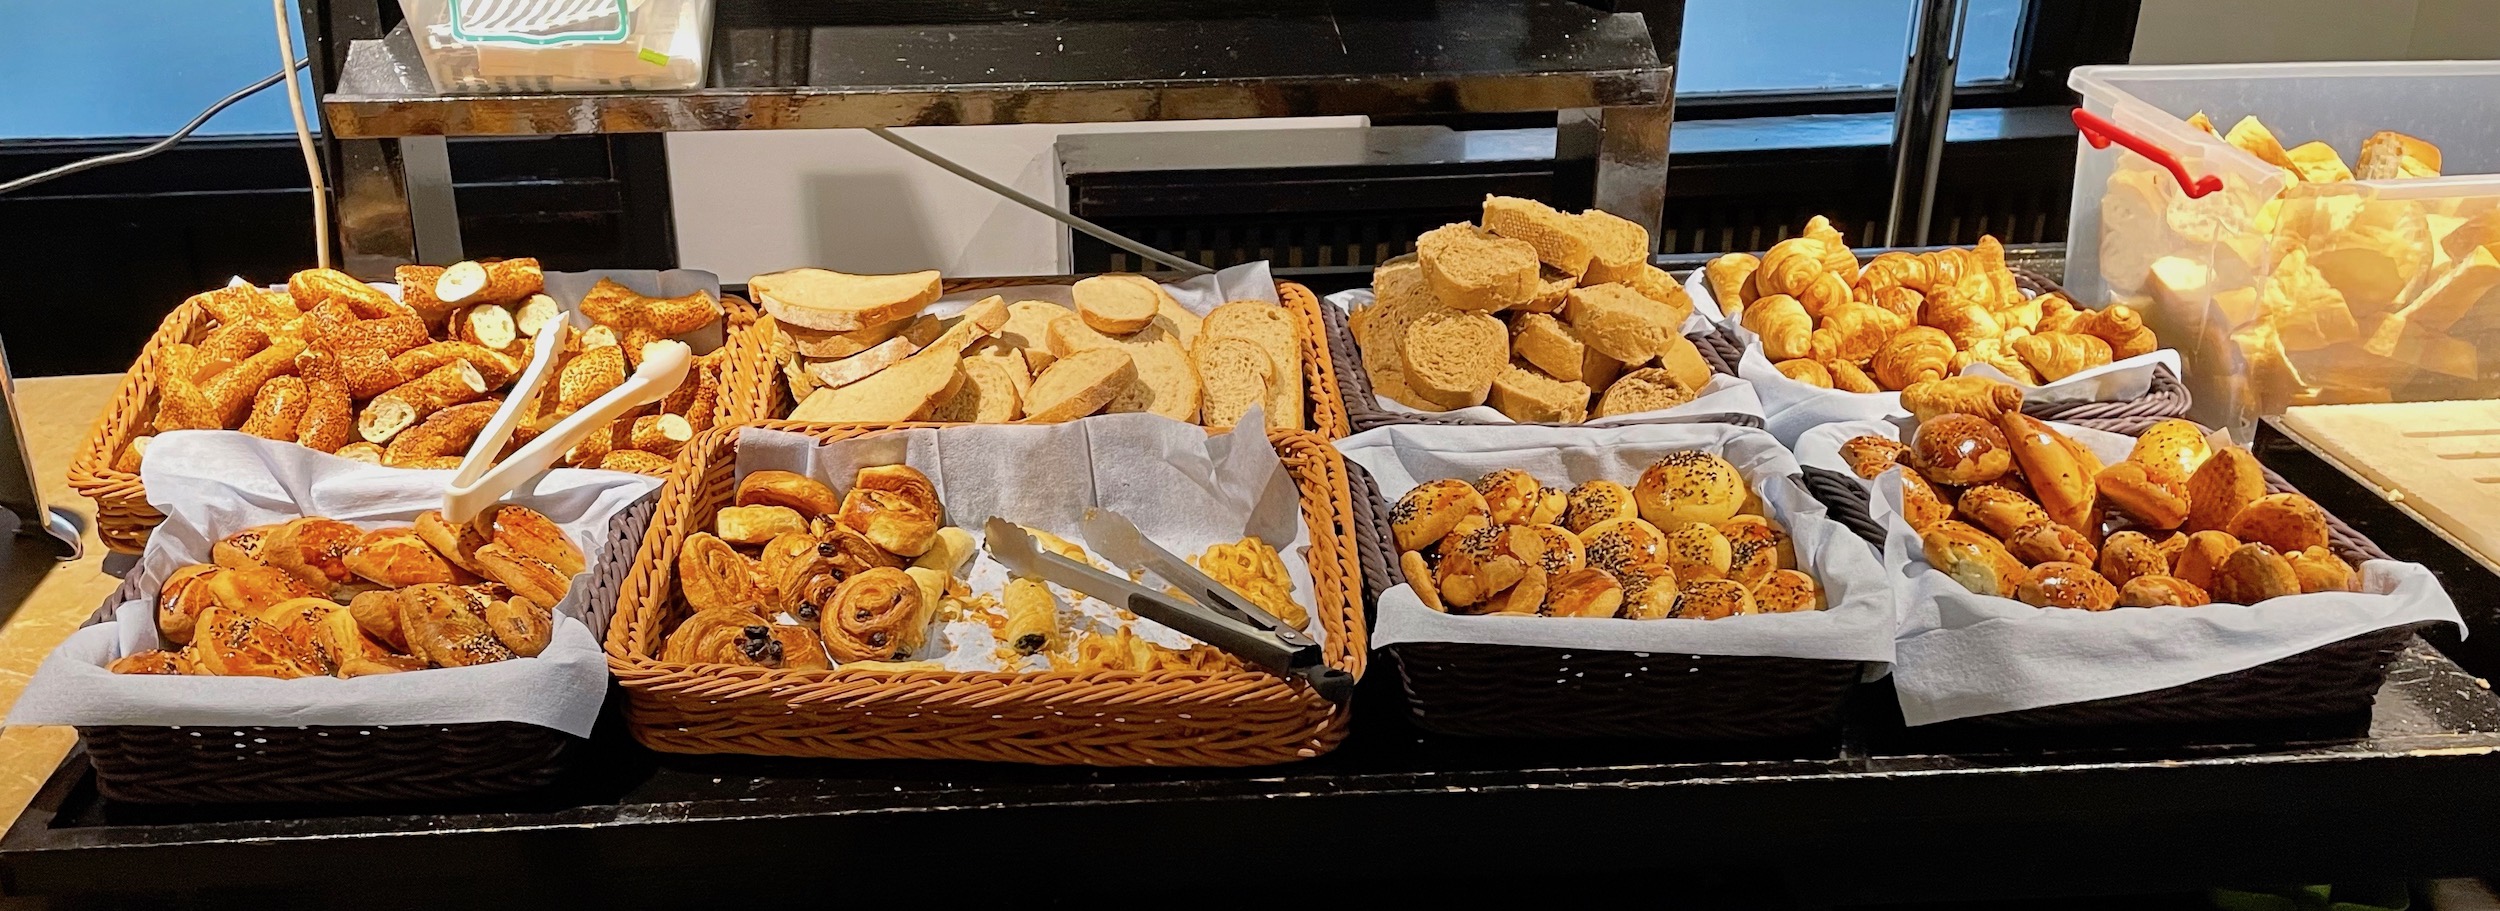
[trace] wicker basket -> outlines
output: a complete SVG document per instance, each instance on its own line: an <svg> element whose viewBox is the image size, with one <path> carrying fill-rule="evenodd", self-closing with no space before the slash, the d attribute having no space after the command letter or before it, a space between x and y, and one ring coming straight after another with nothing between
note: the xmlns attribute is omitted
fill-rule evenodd
<svg viewBox="0 0 2500 911"><path fill-rule="evenodd" d="M2237 722L2328 717L2369 710L2383 682L2387 666L2418 631L2414 624L2370 632L2257 666L2172 687L2128 695L1969 718L1957 723L2000 728L2067 728ZM1808 489L1823 502L1833 518L1859 534L1880 554L1888 531L1872 518L1866 486L1852 475L1808 467ZM2332 513L2326 514L2331 549L2348 562L2391 558L2378 546ZM2266 487L2270 493L2298 492L2283 477L2265 468ZM2091 429L2130 433L2127 422L2073 421Z"/></svg>
<svg viewBox="0 0 2500 911"><path fill-rule="evenodd" d="M448 799L520 792L550 785L566 770L581 740L560 731L516 721L398 726L88 726L78 728L96 775L98 791L110 800L156 804L315 803ZM592 566L590 604L611 601L624 586L633 563L625 557L642 537L659 501L655 491L609 520L607 552L616 556ZM114 605L143 595L134 576L90 622L112 617ZM457 673L459 669L437 669L420 673Z"/></svg>
<svg viewBox="0 0 2500 911"><path fill-rule="evenodd" d="M1763 740L1824 735L1837 729L1845 696L1863 674L1860 662L1774 657L1641 653L1459 643L1401 643L1385 648L1396 661L1415 725L1438 734L1475 737L1616 737L1695 741ZM1388 503L1367 471L1348 461L1357 490L1358 560L1364 574L1366 596L1374 602L1388 589L1407 582L1393 553Z"/></svg>
<svg viewBox="0 0 2500 911"><path fill-rule="evenodd" d="M669 663L655 658L667 633L688 611L675 589L673 567L688 530L706 528L733 492L737 430L723 427L696 439L665 491L605 640L611 670L625 688L628 727L643 744L659 751L805 757L952 759L1095 766L1248 766L1293 761L1326 753L1344 738L1349 713L1302 684L1261 671L1127 673L790 670ZM1270 437L1298 485L1311 543L1308 562L1319 601L1313 614L1325 627L1327 664L1360 675L1366 651L1346 464L1326 442L1308 432L1272 431ZM836 441L929 423L883 428L788 422L750 424Z"/></svg>
<svg viewBox="0 0 2500 911"><path fill-rule="evenodd" d="M115 395L74 458L68 474L69 486L96 502L96 526L103 543L111 550L133 554L143 551L149 532L165 518L147 500L139 474L114 469L113 463L132 438L149 433L156 413L156 368L160 352L169 346L195 340L208 329L209 315L198 304L187 301L168 314L125 375ZM760 417L777 409L786 411L764 334L753 306L739 297L723 295L727 335L723 390L715 409L715 423L734 423Z"/></svg>
<svg viewBox="0 0 2500 911"><path fill-rule="evenodd" d="M1328 350L1333 360L1338 385L1342 392L1341 406L1354 432L1360 432L1391 424L1471 425L1487 423L1446 414L1397 412L1381 407L1342 309L1323 303L1316 308L1325 326ZM1716 373L1732 376L1742 347L1722 331L1710 331L1686 336ZM1763 426L1760 416L1731 413L1689 416L1680 420L1719 422L1755 427ZM1533 424L1529 426L1572 426L1552 424Z"/></svg>

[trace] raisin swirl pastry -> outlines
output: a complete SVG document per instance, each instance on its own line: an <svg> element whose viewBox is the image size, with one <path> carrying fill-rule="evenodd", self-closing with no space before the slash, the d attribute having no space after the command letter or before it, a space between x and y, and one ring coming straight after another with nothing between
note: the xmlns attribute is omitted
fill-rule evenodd
<svg viewBox="0 0 2500 911"><path fill-rule="evenodd" d="M660 659L672 663L702 663L775 668L784 666L789 649L783 640L773 635L773 625L749 611L718 609L698 611L672 631L663 646Z"/></svg>
<svg viewBox="0 0 2500 911"><path fill-rule="evenodd" d="M765 593L756 585L752 563L725 540L712 534L698 532L688 537L677 561L679 586L689 605L697 612L716 610L741 610L760 617L765 607Z"/></svg>
<svg viewBox="0 0 2500 911"><path fill-rule="evenodd" d="M900 569L882 567L865 571L843 581L821 613L820 630L828 652L835 661L891 660L908 653L921 643L932 606L925 603L918 582Z"/></svg>

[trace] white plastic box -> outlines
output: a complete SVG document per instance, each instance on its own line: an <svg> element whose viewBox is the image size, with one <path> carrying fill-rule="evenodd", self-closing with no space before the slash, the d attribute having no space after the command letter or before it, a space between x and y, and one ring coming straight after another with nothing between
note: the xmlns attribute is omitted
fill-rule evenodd
<svg viewBox="0 0 2500 911"><path fill-rule="evenodd" d="M437 90L448 93L524 93L665 90L699 88L705 77L714 0L399 0L425 66Z"/></svg>
<svg viewBox="0 0 2500 911"><path fill-rule="evenodd" d="M2191 200L2167 170L2116 142L2101 150L2079 139L2069 238L2068 289L2089 306L2121 301L2141 306L2164 343L2181 350L2198 420L2246 438L2257 419L2293 404L2481 398L2500 394L2500 263L2485 269L2481 256L2500 255L2500 60L2175 66L2086 66L2069 76L2085 110L2178 157L2192 177L2219 176L2221 190ZM2225 133L2243 116L2255 115L2286 148L2321 140L2354 165L2365 140L2382 130L2427 140L2441 151L2440 177L2310 182L2187 123L2200 110Z"/></svg>

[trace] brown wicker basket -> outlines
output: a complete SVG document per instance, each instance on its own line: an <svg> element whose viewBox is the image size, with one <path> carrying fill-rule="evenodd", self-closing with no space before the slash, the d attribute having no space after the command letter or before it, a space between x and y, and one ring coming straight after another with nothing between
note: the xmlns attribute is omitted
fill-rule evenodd
<svg viewBox="0 0 2500 911"><path fill-rule="evenodd" d="M2404 625L2366 633L2257 666L2148 692L1963 719L1955 724L2014 729L2110 727L2283 720L2334 716L2369 710L2383 682L2387 666L2418 631L2418 625ZM1880 554L1887 531L1871 517L1867 486L1855 477L1823 469L1808 468L1808 487L1834 518L1860 535ZM2332 513L2326 514L2331 548L2349 563L2391 558L2374 543ZM2084 420L2071 423L2111 432L2132 433L2131 423ZM2299 492L2279 475L2265 468L2266 487L2270 493Z"/></svg>
<svg viewBox="0 0 2500 911"><path fill-rule="evenodd" d="M157 409L156 368L160 352L172 345L195 340L208 328L208 313L188 300L168 314L125 375L115 395L73 459L68 475L69 486L96 502L96 526L101 540L110 550L134 554L143 551L149 532L165 518L147 500L139 474L114 469L114 461L134 437L149 433ZM771 362L768 341L752 305L739 297L723 295L727 336L723 346L733 350L723 358L724 392L715 406L715 423L737 423L787 408Z"/></svg>
<svg viewBox="0 0 2500 911"><path fill-rule="evenodd" d="M1765 740L1826 735L1837 730L1845 697L1863 674L1861 662L1777 657L1643 653L1461 643L1400 643L1383 649L1395 658L1415 725L1438 734L1473 737L1611 737L1693 741ZM1348 461L1357 491L1358 555L1369 599L1407 581L1393 554L1388 503L1367 471Z"/></svg>
<svg viewBox="0 0 2500 911"><path fill-rule="evenodd" d="M1245 766L1295 761L1327 752L1344 738L1349 709L1329 702L1304 684L1261 671L1128 673L787 670L662 662L656 656L667 632L688 612L675 587L673 567L688 530L706 528L733 493L737 429L722 427L691 443L649 529L605 640L611 670L625 688L628 729L649 748L668 752L843 758L925 758L1100 766ZM1319 600L1313 615L1325 626L1326 663L1360 676L1366 651L1346 464L1326 442L1308 432L1272 431L1269 436L1298 486L1311 541L1308 563ZM799 432L830 442L932 423L873 427L760 421L749 426Z"/></svg>
<svg viewBox="0 0 2500 911"><path fill-rule="evenodd" d="M1339 307L1323 302L1316 309L1325 326L1328 350L1334 361L1337 383L1342 392L1341 407L1355 433L1393 424L1473 425L1487 423L1446 414L1395 412L1381 406L1362 361L1359 349L1351 334L1345 313ZM1733 377L1741 346L1723 332L1715 331L1687 335L1704 359L1716 373ZM1678 421L1728 423L1754 427L1763 427L1761 416L1731 413L1717 413L1668 419ZM1554 424L1531 424L1527 426L1573 426Z"/></svg>
<svg viewBox="0 0 2500 911"><path fill-rule="evenodd" d="M1283 307L1293 314L1301 346L1308 430L1328 440L1340 439L1351 432L1338 390L1341 378L1329 354L1330 345L1321 318L1322 304L1308 288L1295 282L1277 281L1276 290ZM1069 275L1020 278L990 278L947 280L943 286L946 293L1034 285L1072 284L1084 276ZM782 404L770 416L785 417L797 405L784 392Z"/></svg>

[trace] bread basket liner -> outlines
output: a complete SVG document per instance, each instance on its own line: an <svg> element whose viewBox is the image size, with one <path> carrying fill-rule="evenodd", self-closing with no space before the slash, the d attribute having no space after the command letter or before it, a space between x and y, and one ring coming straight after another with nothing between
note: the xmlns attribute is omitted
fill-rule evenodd
<svg viewBox="0 0 2500 911"><path fill-rule="evenodd" d="M96 502L98 536L112 551L140 554L151 530L165 518L149 501L140 475L113 469L113 461L133 437L148 433L157 408L155 367L161 350L194 339L210 320L205 309L187 301L170 311L125 375L115 395L75 455L68 476L69 486ZM717 276L700 270L603 270L545 273L546 291L570 313L599 278L611 278L641 293L673 296L701 288L720 299L725 312L720 322L683 337L701 355L726 344L734 348L722 364L722 393L714 411L716 423L733 423L787 410L755 308L743 299L720 295ZM397 283L371 283L397 299L400 292Z"/></svg>
<svg viewBox="0 0 2500 911"><path fill-rule="evenodd" d="M1326 326L1329 346L1352 430L1362 431L1393 424L1473 425L1484 424L1511 425L1514 421L1489 405L1430 412L1377 394L1346 320L1349 312L1370 305L1375 298L1370 288L1355 288L1327 296L1320 307ZM1737 377L1734 358L1741 346L1696 312L1680 329L1714 370L1713 378L1693 401L1665 409L1595 418L1578 425L1543 423L1529 426L1604 426L1657 422L1717 422L1760 427L1765 411L1751 384Z"/></svg>
<svg viewBox="0 0 2500 911"><path fill-rule="evenodd" d="M1578 428L1400 425L1368 431L1339 442L1340 452L1371 475L1384 503L1392 503L1421 482L1452 477L1472 480L1498 468L1522 468L1546 484L1564 486L1601 478L1633 487L1644 469L1665 453L1689 449L1718 453L1737 466L1775 519L1790 530L1800 566L1824 587L1829 610L1744 616L1715 620L1646 620L1452 615L1426 608L1400 575L1379 597L1373 632L1375 648L1410 643L1458 643L1693 655L1758 656L1865 662L1871 680L1892 660L1893 607L1874 556L1798 484L1798 463L1765 432L1726 424L1693 423Z"/></svg>
<svg viewBox="0 0 2500 911"><path fill-rule="evenodd" d="M2102 612L2032 607L2013 599L1974 595L1926 563L1918 536L1901 517L1899 467L1874 480L1870 515L1888 530L1882 553L1887 575L1898 598L1900 631L1894 684L1906 723L1918 725L2096 701L2161 690L2251 669L2337 643L2432 622L2464 626L2452 600L2425 566L2393 559L2337 536L2335 550L2358 568L2361 591L2312 593L2269 599L2259 604L2114 609ZM2133 437L2077 425L2054 424L2107 462L2122 460L2134 443ZM1829 448L1800 446L1800 456L1830 467L1837 458L1835 440ZM1889 422L1870 422L1859 429L1876 433ZM2269 489L2288 490L2275 477Z"/></svg>
<svg viewBox="0 0 2500 911"><path fill-rule="evenodd" d="M1147 414L1120 414L1051 425L901 425L891 427L765 422L702 436L666 492L606 640L610 667L626 688L629 728L646 745L663 751L852 758L935 758L1088 765L1255 765L1309 758L1332 748L1343 736L1348 714L1299 683L1263 671L1115 672L952 670L788 670L662 662L655 655L685 611L670 571L687 534L707 528L743 473L768 468L810 471L844 490L857 466L901 462L922 469L939 488L949 522L979 535L980 522L992 513L1083 541L1075 523L1089 505L1118 509L1164 546L1184 556L1255 531L1284 556L1330 664L1360 673L1364 643L1351 511L1343 464L1317 435L1305 432L1221 433Z"/></svg>
<svg viewBox="0 0 2500 911"><path fill-rule="evenodd" d="M1805 430L1831 422L1873 419L1904 413L1899 392L1855 393L1813 386L1782 375L1765 354L1759 335L1726 316L1712 295L1703 270L1693 270L1684 283L1694 302L1696 319L1708 319L1743 345L1735 372L1756 387L1766 419L1765 426L1783 443L1793 445ZM2024 390L2025 412L2054 421L2076 407L2110 403L2134 403L2132 410L2153 412L2150 419L2185 416L2190 404L2185 387L2179 382L2180 358L2174 349L2165 348L2076 373L2048 384L2035 385L2018 382L1987 365L1971 365L1964 373L2004 380Z"/></svg>

